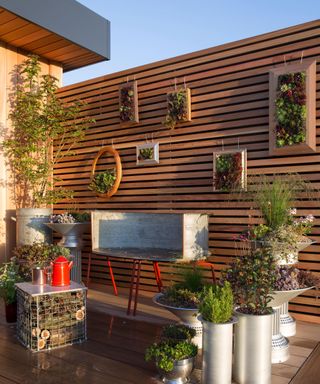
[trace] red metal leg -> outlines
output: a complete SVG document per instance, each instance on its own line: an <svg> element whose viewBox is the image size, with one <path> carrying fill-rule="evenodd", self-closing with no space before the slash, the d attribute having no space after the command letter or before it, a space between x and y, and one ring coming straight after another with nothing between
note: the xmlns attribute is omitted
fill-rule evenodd
<svg viewBox="0 0 320 384"><path fill-rule="evenodd" d="M88 287L90 276L91 265L91 261L92 255L90 251L88 261L87 271L86 286Z"/></svg>
<svg viewBox="0 0 320 384"><path fill-rule="evenodd" d="M128 300L127 315L130 315L131 309L131 305L133 293L134 285L135 274L136 264L136 260L133 260L132 271L130 285L129 297Z"/></svg>
<svg viewBox="0 0 320 384"><path fill-rule="evenodd" d="M137 273L135 287L135 296L134 305L133 316L137 315L136 314L137 303L138 297L139 288L140 278L141 264L141 260L140 260L138 261L137 262Z"/></svg>
<svg viewBox="0 0 320 384"><path fill-rule="evenodd" d="M107 264L109 268L109 271L113 287L114 291L114 293L117 297L118 293L116 283L114 277L112 268L111 263L109 257L107 257Z"/></svg>
<svg viewBox="0 0 320 384"><path fill-rule="evenodd" d="M158 288L158 291L161 292L163 286L161 276L160 268L158 262L153 262L153 264L155 275L156 280Z"/></svg>

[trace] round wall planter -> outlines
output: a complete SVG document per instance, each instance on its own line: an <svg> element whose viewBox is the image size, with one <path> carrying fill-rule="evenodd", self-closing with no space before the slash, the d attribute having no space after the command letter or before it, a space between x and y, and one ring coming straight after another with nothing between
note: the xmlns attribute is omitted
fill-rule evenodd
<svg viewBox="0 0 320 384"><path fill-rule="evenodd" d="M273 314L263 315L257 315L245 314L238 311L235 311L238 321L235 326L234 372L233 374L235 381L239 384L271 384L271 353L272 331L272 326Z"/></svg>
<svg viewBox="0 0 320 384"><path fill-rule="evenodd" d="M177 317L178 317L183 324L191 328L195 329L196 335L192 340L198 347L200 350L202 347L202 325L201 321L197 317L198 313L198 309L182 308L165 305L157 300L164 295L161 293L157 293L153 298L153 302L158 305L166 309L172 313Z"/></svg>
<svg viewBox="0 0 320 384"><path fill-rule="evenodd" d="M158 370L162 378L162 382L166 384L182 384L187 383L189 382L189 378L194 368L195 358L196 357L194 357L186 359L180 360L174 362L174 367L172 371L168 372L166 372L158 368Z"/></svg>
<svg viewBox="0 0 320 384"><path fill-rule="evenodd" d="M52 231L44 224L48 222L51 214L52 214L52 208L18 208L16 211L16 240L17 246L26 245L30 245L36 242L45 242L49 244L52 243Z"/></svg>
<svg viewBox="0 0 320 384"><path fill-rule="evenodd" d="M236 317L226 323L214 323L206 321L199 315L199 319L203 325L203 355L202 378L202 383L219 384L231 384L232 370L232 356L233 326L237 321Z"/></svg>

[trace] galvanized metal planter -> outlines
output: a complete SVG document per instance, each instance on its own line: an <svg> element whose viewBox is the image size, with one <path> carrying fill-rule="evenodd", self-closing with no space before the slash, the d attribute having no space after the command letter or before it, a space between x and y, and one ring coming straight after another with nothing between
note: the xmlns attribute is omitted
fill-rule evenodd
<svg viewBox="0 0 320 384"><path fill-rule="evenodd" d="M163 294L158 292L153 298L153 302L158 305L168 310L180 319L183 324L191 328L195 329L196 335L192 340L198 347L200 350L202 347L202 324L198 317L198 309L182 308L169 306L162 303L158 301Z"/></svg>
<svg viewBox="0 0 320 384"><path fill-rule="evenodd" d="M52 208L18 208L16 211L16 240L17 246L26 245L30 245L36 242L41 242L52 243L52 231L44 224L48 222L51 214L52 214Z"/></svg>
<svg viewBox="0 0 320 384"><path fill-rule="evenodd" d="M245 314L238 311L235 311L238 321L235 326L235 340L233 377L238 384L271 384L271 352L272 330L272 324L273 314L263 315L257 315Z"/></svg>
<svg viewBox="0 0 320 384"><path fill-rule="evenodd" d="M230 321L226 323L214 323L206 321L200 316L199 319L203 325L203 354L202 377L202 383L219 384L231 384L232 370L233 325L238 321L235 317Z"/></svg>
<svg viewBox="0 0 320 384"><path fill-rule="evenodd" d="M158 368L160 374L161 374L162 378L162 382L166 384L184 384L189 382L190 380L190 376L194 368L195 358L196 357L180 360L174 362L174 367L172 371L168 372L166 372Z"/></svg>

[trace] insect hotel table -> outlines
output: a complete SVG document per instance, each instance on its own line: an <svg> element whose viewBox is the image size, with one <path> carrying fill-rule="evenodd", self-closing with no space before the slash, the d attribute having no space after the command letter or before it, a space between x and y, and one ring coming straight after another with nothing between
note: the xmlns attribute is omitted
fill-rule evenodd
<svg viewBox="0 0 320 384"><path fill-rule="evenodd" d="M16 284L17 292L17 334L18 338L22 344L34 352L52 349L86 341L86 288L81 284L71 282L70 286L60 287L55 287L48 285L34 285L27 282Z"/></svg>
<svg viewBox="0 0 320 384"><path fill-rule="evenodd" d="M116 287L109 258L121 258L132 262L132 269L127 314L130 315L133 299L133 315L136 315L137 301L139 288L141 267L142 261L149 261L153 263L156 282L160 292L162 285L159 262L167 262L172 263L183 262L187 263L208 257L208 216L203 214L153 213L126 213L100 210L92 212L92 253L96 254L105 255L109 266L112 281L116 293Z"/></svg>

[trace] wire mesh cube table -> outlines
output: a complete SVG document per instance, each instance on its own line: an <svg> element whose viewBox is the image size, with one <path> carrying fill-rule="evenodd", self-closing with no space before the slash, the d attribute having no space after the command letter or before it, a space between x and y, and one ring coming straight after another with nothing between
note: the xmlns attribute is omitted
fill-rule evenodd
<svg viewBox="0 0 320 384"><path fill-rule="evenodd" d="M16 284L17 292L17 336L21 343L32 351L35 352L53 349L82 342L86 340L86 293L87 288L81 284L71 282L71 285L66 287L55 287L48 285L42 286L24 282Z"/></svg>

